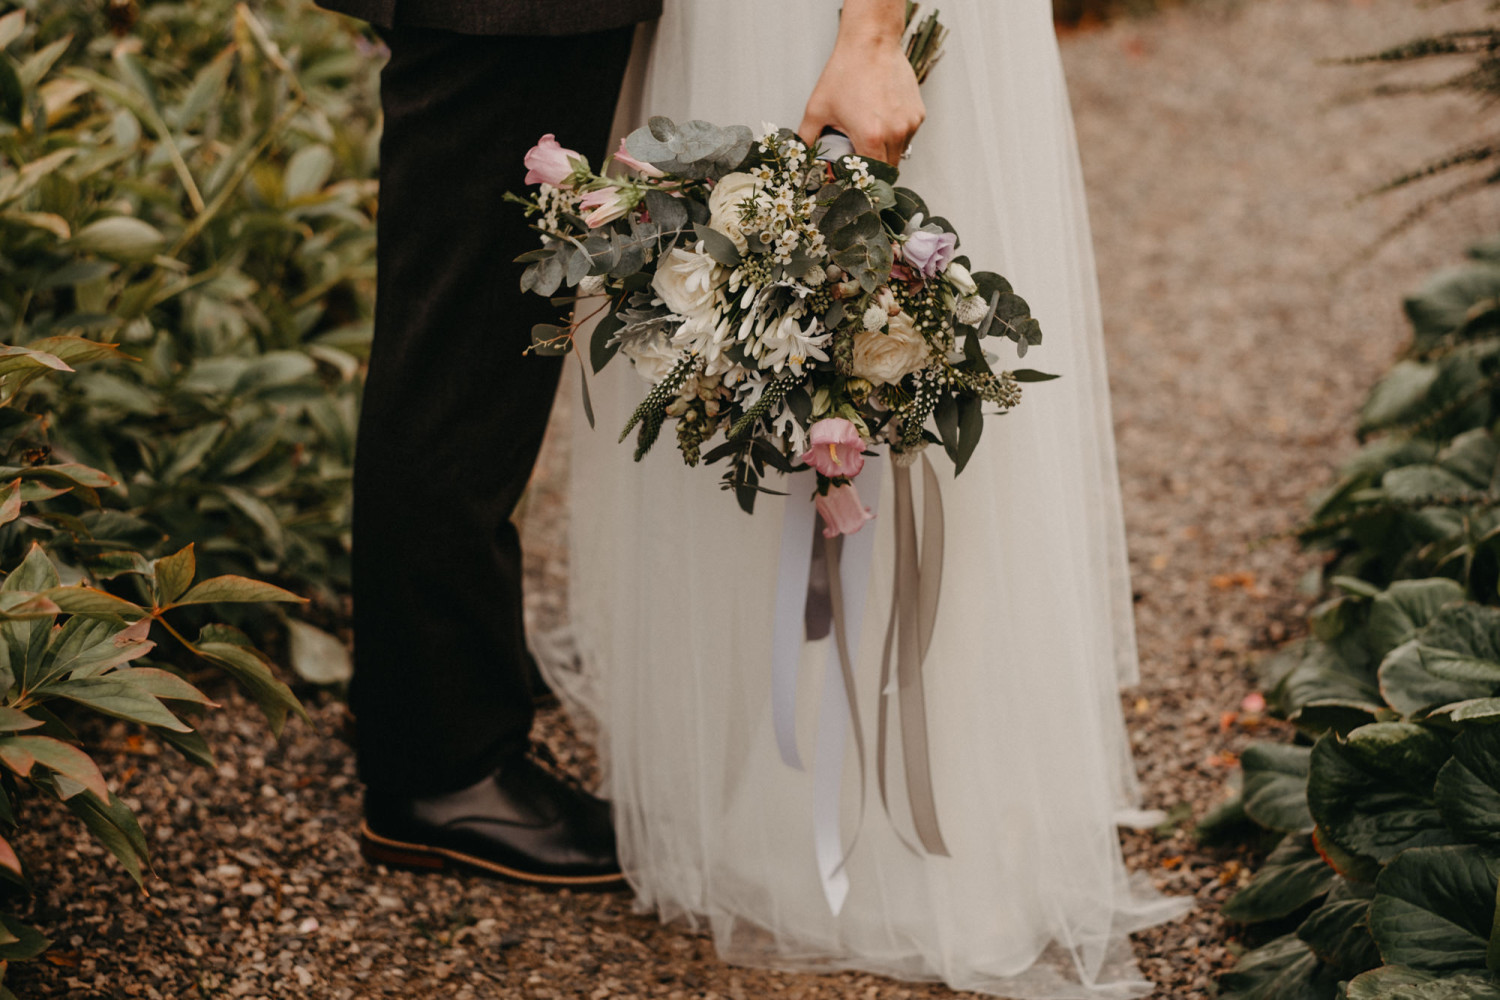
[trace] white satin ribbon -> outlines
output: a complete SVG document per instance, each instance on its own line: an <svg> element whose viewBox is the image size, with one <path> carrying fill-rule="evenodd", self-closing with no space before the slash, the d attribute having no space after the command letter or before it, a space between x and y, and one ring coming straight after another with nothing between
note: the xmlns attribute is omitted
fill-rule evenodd
<svg viewBox="0 0 1500 1000"><path fill-rule="evenodd" d="M796 740L796 694L799 662L804 633L804 613L810 574L809 541L813 536L817 516L812 497L817 485L816 472L809 470L789 475L786 481L787 499L784 512L772 639L772 694L773 726L780 755L785 765L803 771Z"/></svg>
<svg viewBox="0 0 1500 1000"><path fill-rule="evenodd" d="M817 515L811 496L816 487L816 474L810 471L792 475L787 482L789 497L784 516L773 630L772 695L773 725L781 757L788 766L803 770L796 740L796 692L811 560L809 545ZM825 897L834 915L840 912L850 886L844 864L848 854L843 845L841 794L849 722L850 700L839 658L836 636L831 636L818 715L813 787L814 848ZM873 524L844 537L840 565L846 641L851 662L856 662L875 543ZM880 494L883 462L868 456L857 483L872 513Z"/></svg>

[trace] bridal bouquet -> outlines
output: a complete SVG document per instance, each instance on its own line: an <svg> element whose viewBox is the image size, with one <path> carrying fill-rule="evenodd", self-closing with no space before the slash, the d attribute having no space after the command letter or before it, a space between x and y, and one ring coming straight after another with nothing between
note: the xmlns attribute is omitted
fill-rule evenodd
<svg viewBox="0 0 1500 1000"><path fill-rule="evenodd" d="M595 373L622 354L650 386L620 437L636 430L636 460L648 453L669 420L687 464L726 462L724 484L750 512L769 470L787 473L810 466L818 473L817 505L830 535L857 531L869 516L854 487L867 447L886 442L899 463L940 442L960 473L981 437L984 403L1009 411L1020 402L1020 383L1054 377L1030 370L996 370L987 345L1008 338L1022 355L1042 337L1025 301L999 273L972 270L951 223L932 214L916 192L896 186L896 168L854 155L820 155L789 130L674 121L658 117L623 140L609 172L595 173L584 157L546 136L526 155L528 197L515 197L535 219L542 245L525 256L521 286L574 311L570 322L533 329L534 351L566 354L584 325L598 316L589 351Z"/></svg>

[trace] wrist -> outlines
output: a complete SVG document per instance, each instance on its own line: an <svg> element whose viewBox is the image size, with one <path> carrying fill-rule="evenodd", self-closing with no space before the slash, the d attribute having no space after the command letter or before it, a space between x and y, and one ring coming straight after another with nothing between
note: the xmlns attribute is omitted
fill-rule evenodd
<svg viewBox="0 0 1500 1000"><path fill-rule="evenodd" d="M887 49L899 49L905 32L905 0L846 0L840 19L836 44L868 50Z"/></svg>

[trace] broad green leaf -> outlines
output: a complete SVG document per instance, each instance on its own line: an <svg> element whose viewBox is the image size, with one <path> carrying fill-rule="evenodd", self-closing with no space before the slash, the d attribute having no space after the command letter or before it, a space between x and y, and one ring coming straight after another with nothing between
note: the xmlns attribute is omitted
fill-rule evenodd
<svg viewBox="0 0 1500 1000"><path fill-rule="evenodd" d="M102 774L93 760L81 749L51 737L36 735L8 735L0 738L0 758L18 774L24 776L30 773L33 764L38 764L74 780L90 793L105 801L110 795Z"/></svg>
<svg viewBox="0 0 1500 1000"><path fill-rule="evenodd" d="M51 946L52 941L34 927L28 925L9 913L0 913L0 927L4 928L7 938L6 942L0 945L0 961L19 961L35 958Z"/></svg>
<svg viewBox="0 0 1500 1000"><path fill-rule="evenodd" d="M154 696L141 687L109 675L62 681L49 685L46 689L47 696L65 698L87 706L105 714L150 726L182 732L188 731L191 727L179 719Z"/></svg>
<svg viewBox="0 0 1500 1000"><path fill-rule="evenodd" d="M1484 971L1486 950L1494 919L1497 882L1500 861L1472 845L1416 848L1405 852L1389 863L1376 882L1376 894L1370 914L1371 931L1386 963L1434 971Z"/></svg>
<svg viewBox="0 0 1500 1000"><path fill-rule="evenodd" d="M290 157L284 172L282 186L284 196L287 202L294 202L320 192L328 180L335 165L334 153L327 147L320 144L311 144L300 149Z"/></svg>
<svg viewBox="0 0 1500 1000"><path fill-rule="evenodd" d="M41 180L55 171L81 151L75 147L66 147L54 151L24 165L19 171L0 177L0 205L17 199L28 193L39 184Z"/></svg>
<svg viewBox="0 0 1500 1000"><path fill-rule="evenodd" d="M41 726L42 722L11 706L0 706L0 732L15 732L35 728Z"/></svg>
<svg viewBox="0 0 1500 1000"><path fill-rule="evenodd" d="M1387 701L1402 714L1415 715L1454 702L1500 694L1500 610L1472 604L1461 604L1443 608L1415 637L1388 653L1378 670L1381 689Z"/></svg>
<svg viewBox="0 0 1500 1000"><path fill-rule="evenodd" d="M171 461L160 473L159 480L172 484L186 476L191 477L200 467L204 459L218 441L224 430L224 424L217 422L208 422L200 425L179 436L174 445Z"/></svg>
<svg viewBox="0 0 1500 1000"><path fill-rule="evenodd" d="M1345 739L1327 733L1313 748L1306 796L1311 813L1326 838L1346 851L1385 863L1407 848L1453 842L1453 837L1441 819L1432 796L1437 773L1450 756L1446 738L1425 727L1409 723L1375 723L1357 728Z"/></svg>
<svg viewBox="0 0 1500 1000"><path fill-rule="evenodd" d="M1385 708L1361 643L1340 641L1337 645L1311 638L1284 651L1279 664L1269 667L1283 672L1271 692L1271 699L1290 721L1317 733L1330 728L1346 731L1375 720L1376 714Z"/></svg>
<svg viewBox="0 0 1500 1000"><path fill-rule="evenodd" d="M1371 391L1360 413L1360 428L1364 430L1386 426L1414 416L1421 408L1438 376L1439 370L1436 365L1403 359L1384 375Z"/></svg>
<svg viewBox="0 0 1500 1000"><path fill-rule="evenodd" d="M66 220L56 214L39 212L6 211L0 213L0 220L14 223L49 232L62 240L70 239L71 231Z"/></svg>
<svg viewBox="0 0 1500 1000"><path fill-rule="evenodd" d="M216 760L211 749L201 734L196 730L186 733L179 733L163 730L157 732L160 737L178 750L188 760L197 765L212 768L217 767Z"/></svg>
<svg viewBox="0 0 1500 1000"><path fill-rule="evenodd" d="M1339 882L1339 876L1318 854L1308 836L1295 834L1286 836L1268 857L1249 885L1239 891L1224 904L1222 911L1225 918L1244 923L1253 923L1288 916L1325 894Z"/></svg>
<svg viewBox="0 0 1500 1000"><path fill-rule="evenodd" d="M106 474L96 469L77 463L61 463L18 469L8 467L3 471L7 474L14 473L19 475L24 479L31 478L99 489L105 488L115 485L115 481Z"/></svg>
<svg viewBox="0 0 1500 1000"><path fill-rule="evenodd" d="M98 800L91 795L76 795L65 800L69 809L83 821L95 838L116 857L138 885L144 887L143 870L149 866L149 853L144 835L134 815L116 795L108 794Z"/></svg>
<svg viewBox="0 0 1500 1000"><path fill-rule="evenodd" d="M304 709L288 687L276 678L263 660L253 651L237 644L215 641L197 643L194 648L201 656L230 673L246 690L261 708L273 733L279 737L288 711L294 711L305 720L309 719Z"/></svg>
<svg viewBox="0 0 1500 1000"><path fill-rule="evenodd" d="M126 669L115 670L108 675L108 679L131 685L158 699L193 703L210 707L220 707L185 679L168 671L152 667L137 666Z"/></svg>
<svg viewBox="0 0 1500 1000"><path fill-rule="evenodd" d="M265 544L272 554L280 557L285 548L285 534L283 526L275 511L262 499L243 489L227 485L219 485L218 491L234 509L240 512L258 529Z"/></svg>
<svg viewBox="0 0 1500 1000"><path fill-rule="evenodd" d="M165 237L157 228L142 220L131 216L112 216L92 223L80 229L71 242L74 249L81 252L98 254L111 259L130 262L148 260L165 246Z"/></svg>
<svg viewBox="0 0 1500 1000"><path fill-rule="evenodd" d="M56 603L64 613L134 620L148 616L150 612L137 604L83 584L65 587L53 587L44 591L43 595Z"/></svg>
<svg viewBox="0 0 1500 1000"><path fill-rule="evenodd" d="M1444 606L1464 600L1464 588L1450 579L1397 580L1385 591L1378 594L1372 601L1368 626L1370 648L1377 660L1409 640L1433 619Z"/></svg>
<svg viewBox="0 0 1500 1000"><path fill-rule="evenodd" d="M204 580L193 586L171 606L218 603L256 603L263 602L306 603L306 599L274 585L237 575L225 575Z"/></svg>
<svg viewBox="0 0 1500 1000"><path fill-rule="evenodd" d="M599 373L618 352L621 344L613 339L615 334L624 326L624 322L617 313L611 312L598 322L592 334L590 342L591 347L590 356L592 367L595 374Z"/></svg>
<svg viewBox="0 0 1500 1000"><path fill-rule="evenodd" d="M28 685L41 663L49 642L52 625L52 617L9 619L0 624L0 636L4 637L8 652L10 669L24 686ZM33 543L21 565L11 572L0 586L0 593L11 592L38 593L51 599L48 590L56 586L58 579L56 569L39 544Z"/></svg>
<svg viewBox="0 0 1500 1000"><path fill-rule="evenodd" d="M1269 829L1292 833L1309 833L1314 825L1307 804L1307 782L1310 752L1309 748L1276 744L1258 743L1247 748L1240 759L1244 774L1244 809L1251 819Z"/></svg>
<svg viewBox="0 0 1500 1000"><path fill-rule="evenodd" d="M24 871L19 858L10 843L4 837L0 837L0 867L24 880Z"/></svg>
<svg viewBox="0 0 1500 1000"><path fill-rule="evenodd" d="M14 520L19 516L21 510L22 498L21 488L22 480L18 478L0 486L0 524L4 524Z"/></svg>
<svg viewBox="0 0 1500 1000"><path fill-rule="evenodd" d="M189 544L175 553L152 562L156 602L159 607L169 606L186 592L196 574L196 559L193 545Z"/></svg>
<svg viewBox="0 0 1500 1000"><path fill-rule="evenodd" d="M1422 346L1427 346L1460 328L1467 320L1476 304L1500 297L1500 269L1491 264L1477 263L1457 268L1442 270L1431 276L1420 290L1405 301L1405 310L1413 326L1415 339Z"/></svg>
<svg viewBox="0 0 1500 1000"><path fill-rule="evenodd" d="M1489 975L1462 973L1443 975L1389 964L1362 974L1348 983L1344 996L1349 1000L1500 1000L1500 981Z"/></svg>
<svg viewBox="0 0 1500 1000"><path fill-rule="evenodd" d="M349 651L339 639L308 623L294 618L289 618L285 621L288 632L291 665L300 677L313 684L326 685L347 683L352 678L353 666Z"/></svg>
<svg viewBox="0 0 1500 1000"><path fill-rule="evenodd" d="M0 50L4 49L21 36L25 28L26 16L26 9L17 9L0 18Z"/></svg>
<svg viewBox="0 0 1500 1000"><path fill-rule="evenodd" d="M121 618L75 614L59 630L38 673L37 686L45 685L51 678L69 676L74 680L95 676L145 655L156 645L148 639L151 620L145 617L128 626Z"/></svg>
<svg viewBox="0 0 1500 1000"><path fill-rule="evenodd" d="M1341 977L1348 977L1381 965L1381 957L1369 930L1368 917L1374 887L1341 880L1323 904L1311 913L1299 926L1296 933L1324 963L1337 970Z"/></svg>
<svg viewBox="0 0 1500 1000"><path fill-rule="evenodd" d="M316 362L303 351L272 351L257 358L240 374L232 389L234 394L240 395L277 389L315 376L317 371Z"/></svg>
<svg viewBox="0 0 1500 1000"><path fill-rule="evenodd" d="M35 52L22 61L17 70L17 75L26 90L31 91L50 70L71 44L73 36L69 35L54 41Z"/></svg>
<svg viewBox="0 0 1500 1000"><path fill-rule="evenodd" d="M1288 934L1241 956L1234 968L1220 978L1221 1000L1330 1000L1337 981L1337 975L1317 959L1307 945L1293 934Z"/></svg>
<svg viewBox="0 0 1500 1000"><path fill-rule="evenodd" d="M75 370L61 359L47 352L19 346L0 346L0 375L8 375L28 369L36 369L69 372Z"/></svg>
<svg viewBox="0 0 1500 1000"><path fill-rule="evenodd" d="M1486 721L1500 718L1500 698L1481 698L1452 703L1432 712L1433 717L1445 716L1455 722L1476 721Z"/></svg>
<svg viewBox="0 0 1500 1000"><path fill-rule="evenodd" d="M31 619L50 618L60 613L61 609L46 596L23 591L0 592L0 619Z"/></svg>
<svg viewBox="0 0 1500 1000"><path fill-rule="evenodd" d="M1435 799L1440 812L1451 830L1464 841L1500 849L1500 725L1469 726L1452 742L1453 756L1439 771L1435 786Z"/></svg>

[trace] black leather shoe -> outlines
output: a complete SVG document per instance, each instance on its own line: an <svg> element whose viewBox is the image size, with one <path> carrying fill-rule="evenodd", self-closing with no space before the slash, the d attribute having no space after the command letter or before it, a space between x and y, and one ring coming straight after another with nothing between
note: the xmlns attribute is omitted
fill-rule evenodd
<svg viewBox="0 0 1500 1000"><path fill-rule="evenodd" d="M370 789L365 795L365 818L361 828L361 852L369 862L424 871L461 867L515 882L549 888L608 890L624 887L608 803L567 783L524 755L506 763L473 786L449 794L420 798L389 796Z"/></svg>

